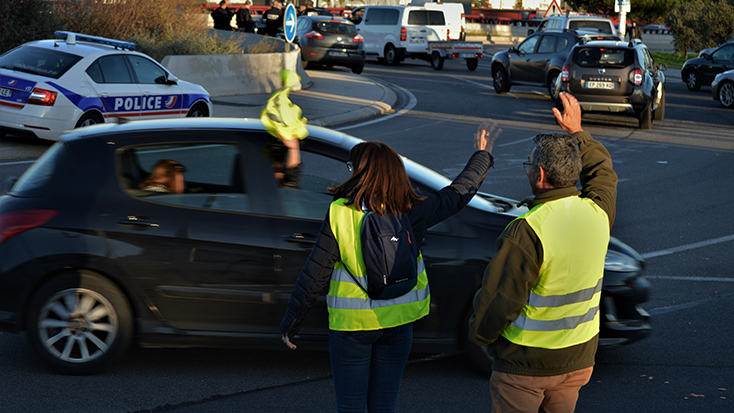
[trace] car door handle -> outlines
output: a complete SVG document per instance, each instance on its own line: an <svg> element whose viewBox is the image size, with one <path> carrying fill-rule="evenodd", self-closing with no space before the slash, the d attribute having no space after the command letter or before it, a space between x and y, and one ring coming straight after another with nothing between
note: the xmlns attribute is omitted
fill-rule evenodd
<svg viewBox="0 0 734 413"><path fill-rule="evenodd" d="M159 227L158 223L151 221L144 217L134 216L129 216L124 219L118 220L118 224L127 226L140 227Z"/></svg>
<svg viewBox="0 0 734 413"><path fill-rule="evenodd" d="M110 95L110 93L108 92L100 92L100 96L105 97L109 97Z"/></svg>
<svg viewBox="0 0 734 413"><path fill-rule="evenodd" d="M153 93L149 91L144 91L141 93L145 96L149 96Z"/></svg>
<svg viewBox="0 0 734 413"><path fill-rule="evenodd" d="M316 243L316 238L313 234L293 233L295 234L283 236L283 239L288 242L303 244L312 245Z"/></svg>

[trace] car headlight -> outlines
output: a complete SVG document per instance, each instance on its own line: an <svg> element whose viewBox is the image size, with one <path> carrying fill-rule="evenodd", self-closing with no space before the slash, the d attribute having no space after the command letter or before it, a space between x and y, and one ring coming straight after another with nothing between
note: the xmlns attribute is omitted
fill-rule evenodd
<svg viewBox="0 0 734 413"><path fill-rule="evenodd" d="M608 250L606 255L605 264L605 271L622 272L638 272L642 269L639 261L628 255L614 250Z"/></svg>

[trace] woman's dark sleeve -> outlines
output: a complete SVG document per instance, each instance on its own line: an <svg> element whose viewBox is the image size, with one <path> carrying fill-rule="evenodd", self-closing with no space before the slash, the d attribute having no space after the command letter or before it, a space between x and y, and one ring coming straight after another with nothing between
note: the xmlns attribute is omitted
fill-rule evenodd
<svg viewBox="0 0 734 413"><path fill-rule="evenodd" d="M489 169L493 164L493 159L490 153L486 151L476 151L472 156L463 170L454 180L452 184L436 192L426 195L426 199L416 204L407 214L415 230L426 229L459 212L471 200L478 190L487 174Z"/></svg>
<svg viewBox="0 0 734 413"><path fill-rule="evenodd" d="M287 306L286 313L280 325L282 334L291 338L297 334L309 310L313 305L321 292L328 285L334 265L340 260L339 248L330 226L328 214L323 223L315 244L297 280Z"/></svg>

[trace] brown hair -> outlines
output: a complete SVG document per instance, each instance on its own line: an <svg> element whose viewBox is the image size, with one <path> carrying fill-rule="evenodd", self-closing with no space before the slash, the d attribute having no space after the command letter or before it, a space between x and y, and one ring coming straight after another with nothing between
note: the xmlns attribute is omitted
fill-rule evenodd
<svg viewBox="0 0 734 413"><path fill-rule="evenodd" d="M171 191L177 172L185 172L185 168L179 162L167 159L162 159L157 162L153 168L148 178L139 185L140 189L152 184L161 184L166 186Z"/></svg>
<svg viewBox="0 0 734 413"><path fill-rule="evenodd" d="M347 204L359 207L364 204L366 208L381 215L387 210L397 215L404 213L410 210L414 204L425 199L416 193L411 184L399 155L387 144L375 141L370 141L355 145L350 152L350 160L354 169L351 177L341 184L333 188L329 188L337 197L350 199Z"/></svg>

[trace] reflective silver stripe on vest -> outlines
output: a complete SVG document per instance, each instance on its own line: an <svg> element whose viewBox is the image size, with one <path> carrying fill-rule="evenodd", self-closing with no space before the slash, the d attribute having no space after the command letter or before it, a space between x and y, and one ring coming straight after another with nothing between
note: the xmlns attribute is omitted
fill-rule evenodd
<svg viewBox="0 0 734 413"><path fill-rule="evenodd" d="M347 270L341 269L337 269L335 268L332 273L331 278L334 281L351 283L356 284L355 280L350 275ZM418 260L417 267L417 274L422 274L425 270L425 265L422 258ZM365 285L361 286L366 289ZM354 277L358 279L360 277ZM383 299L379 301L384 301Z"/></svg>
<svg viewBox="0 0 734 413"><path fill-rule="evenodd" d="M556 320L537 320L529 319L521 315L514 321L511 324L516 327L525 331L541 331L546 332L553 331L570 330L574 329L579 325L593 320L599 310L598 306L588 309L586 314L579 316L567 317Z"/></svg>
<svg viewBox="0 0 734 413"><path fill-rule="evenodd" d="M596 286L585 289L572 293L564 295L542 296L532 293L529 294L528 305L534 307L560 307L564 305L577 303L591 300L595 294L601 291L603 282L603 278L600 278Z"/></svg>
<svg viewBox="0 0 734 413"><path fill-rule="evenodd" d="M374 300L367 298L354 298L336 297L327 295L326 299L328 308L335 309L362 310L369 310L377 308L403 304L408 304L422 301L427 299L429 295L429 288L428 285L425 289L413 290L399 297L393 299L381 300Z"/></svg>

